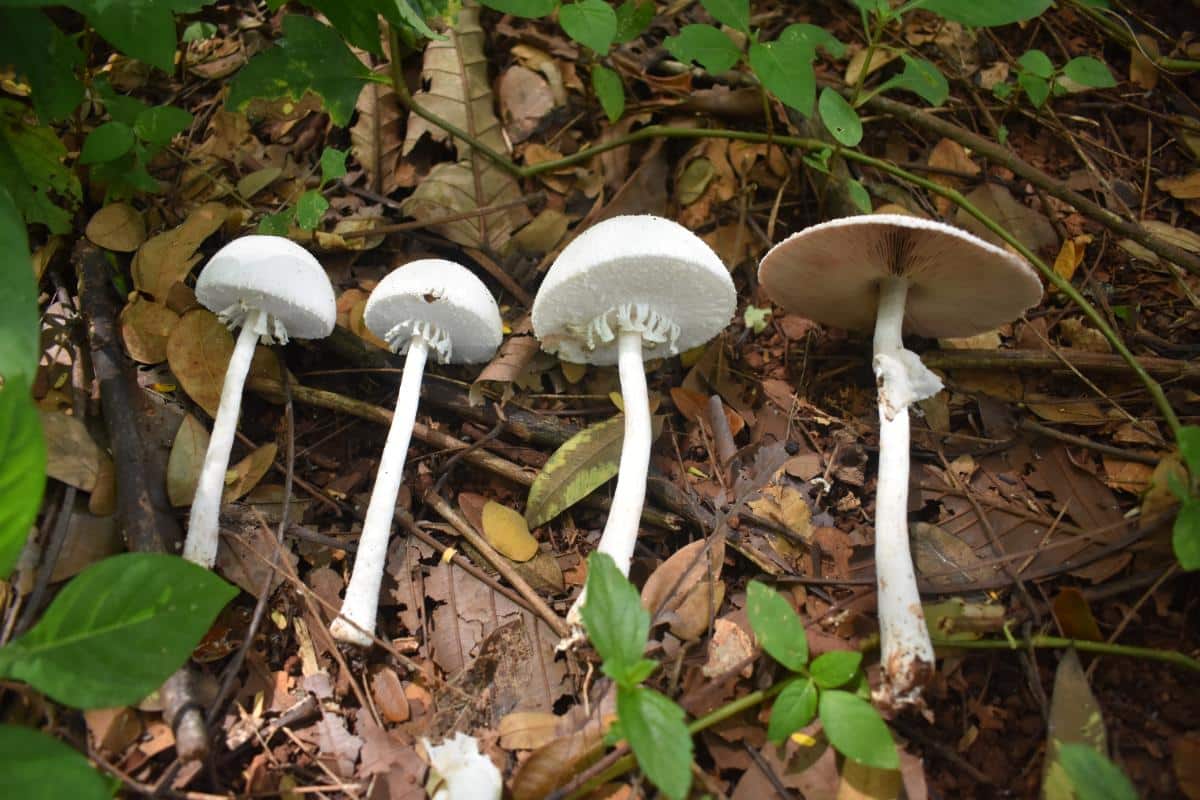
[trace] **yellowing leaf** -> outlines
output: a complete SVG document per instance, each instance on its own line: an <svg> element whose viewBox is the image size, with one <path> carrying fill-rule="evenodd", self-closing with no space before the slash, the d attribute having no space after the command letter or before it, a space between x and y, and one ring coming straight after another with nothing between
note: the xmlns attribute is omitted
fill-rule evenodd
<svg viewBox="0 0 1200 800"><path fill-rule="evenodd" d="M1200 169L1183 176L1162 178L1156 181L1156 187L1167 192L1177 199L1200 199Z"/></svg>
<svg viewBox="0 0 1200 800"><path fill-rule="evenodd" d="M559 717L551 713L530 711L519 711L510 713L501 719L498 725L498 732L500 736L500 746L507 750L532 750L543 746L558 738L557 727L560 721Z"/></svg>
<svg viewBox="0 0 1200 800"><path fill-rule="evenodd" d="M141 213L127 203L117 202L105 206L95 213L89 221L85 232L88 239L100 247L117 252L134 252L145 242L147 234L144 218Z"/></svg>
<svg viewBox="0 0 1200 800"><path fill-rule="evenodd" d="M168 498L172 506L178 507L191 505L199 479L200 470L207 450L210 436L206 427L192 415L188 414L184 418L176 434L168 460L166 478Z"/></svg>
<svg viewBox="0 0 1200 800"><path fill-rule="evenodd" d="M482 512L482 530L485 538L500 553L511 560L518 562L529 561L538 551L538 544L521 514L510 508L494 501L489 500L484 506Z"/></svg>
<svg viewBox="0 0 1200 800"><path fill-rule="evenodd" d="M617 474L623 436L624 420L623 414L585 428L560 446L551 456L530 487L525 517L531 527L539 527L585 497Z"/></svg>

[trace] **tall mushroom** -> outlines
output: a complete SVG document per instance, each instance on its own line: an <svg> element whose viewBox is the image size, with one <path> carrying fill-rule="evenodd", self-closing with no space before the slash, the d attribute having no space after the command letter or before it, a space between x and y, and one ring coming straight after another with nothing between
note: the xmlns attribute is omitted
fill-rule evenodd
<svg viewBox="0 0 1200 800"><path fill-rule="evenodd" d="M736 303L736 291L727 269L715 252L699 237L674 221L648 215L617 216L594 225L566 246L545 276L532 308L532 326L544 349L569 362L618 366L625 415L624 434L616 489L598 550L611 556L623 574L628 575L643 507L652 439L644 360L672 355L707 342L728 324ZM582 594L572 608L567 621L579 628Z"/></svg>
<svg viewBox="0 0 1200 800"><path fill-rule="evenodd" d="M772 248L759 266L759 281L773 301L787 310L822 323L850 329L874 330L873 366L877 380L880 423L879 460L875 515L875 553L884 684L876 699L884 706L896 707L920 703L920 690L933 672L934 654L921 608L908 540L909 404L936 394L942 387L940 379L923 366L918 356L902 346L902 330L925 337L962 337L988 331L1014 319L1041 300L1042 288L1039 277L1024 260L964 231L942 223L901 215L879 214L838 219L807 228Z"/></svg>
<svg viewBox="0 0 1200 800"><path fill-rule="evenodd" d="M385 340L394 352L407 354L393 418L387 436L357 550L355 563L339 617L333 622L330 631L339 640L365 648L371 644L392 521L417 408L424 367L431 353L439 363L480 363L493 357L502 339L502 323L497 304L485 285L465 267L447 260L428 259L411 262L388 274L371 293L364 311L365 326Z"/></svg>
<svg viewBox="0 0 1200 800"><path fill-rule="evenodd" d="M225 376L218 411L194 496L183 556L210 569L215 562L218 546L221 499L237 424L243 388L257 342L285 344L290 338L313 339L330 335L337 317L333 288L321 264L302 246L280 236L250 235L234 240L214 254L197 279L196 296L200 303L215 313L230 329L241 327Z"/></svg>

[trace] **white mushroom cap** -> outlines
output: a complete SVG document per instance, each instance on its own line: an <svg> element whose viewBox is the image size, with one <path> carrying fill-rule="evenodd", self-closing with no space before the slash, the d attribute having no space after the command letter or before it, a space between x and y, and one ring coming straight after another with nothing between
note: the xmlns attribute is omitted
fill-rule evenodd
<svg viewBox="0 0 1200 800"><path fill-rule="evenodd" d="M221 313L237 307L264 311L286 329L287 336L304 339L324 338L332 332L336 319L336 302L331 284L322 266L305 248L281 236L250 235L236 239L217 251L200 273L196 286L197 300L210 310ZM239 319L235 313L230 318Z"/></svg>
<svg viewBox="0 0 1200 800"><path fill-rule="evenodd" d="M711 339L728 324L736 304L736 292L729 272L715 252L698 236L672 220L646 215L612 217L591 227L569 243L548 271L532 306L532 326L544 349L572 362L609 365L617 362L616 332L619 318L626 325L644 326L643 354L647 358L662 357L695 347Z"/></svg>
<svg viewBox="0 0 1200 800"><path fill-rule="evenodd" d="M766 254L759 266L759 280L773 301L787 310L819 322L848 329L869 330L875 326L879 279L897 275L908 280L904 330L925 337L964 337L991 330L1018 317L1042 299L1042 285L1039 276L1023 258L988 243L963 230L938 222L893 213L842 218L812 226L779 243Z"/></svg>
<svg viewBox="0 0 1200 800"><path fill-rule="evenodd" d="M440 259L423 259L406 264L388 274L371 293L364 310L364 322L370 330L400 352L405 351L415 328L420 327L431 335L427 336L441 363L478 363L490 360L502 341L502 320L495 300L482 281L466 268L454 262Z"/></svg>

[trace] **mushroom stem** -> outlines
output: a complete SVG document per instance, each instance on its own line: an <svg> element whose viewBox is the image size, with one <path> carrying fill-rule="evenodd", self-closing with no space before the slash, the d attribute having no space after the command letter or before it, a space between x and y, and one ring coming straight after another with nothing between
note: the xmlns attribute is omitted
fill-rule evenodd
<svg viewBox="0 0 1200 800"><path fill-rule="evenodd" d="M933 672L934 654L921 606L909 544L907 512L910 434L907 404L921 395L921 375L910 376L906 368L907 354L902 345L902 327L908 284L904 278L888 277L881 282L874 342L874 364L878 383L880 427L879 456L875 514L875 550L882 663L885 679L877 698L884 706L895 707L919 703L921 688Z"/></svg>
<svg viewBox="0 0 1200 800"><path fill-rule="evenodd" d="M354 567L344 598L340 616L332 624L329 631L340 641L363 647L371 646L375 628L380 590L396 503L401 484L404 465L419 401L421 383L430 345L422 333L414 333L410 340L395 409L381 458L358 545Z"/></svg>
<svg viewBox="0 0 1200 800"><path fill-rule="evenodd" d="M220 510L226 475L236 431L244 385L252 362L256 343L261 335L267 332L267 313L256 309L248 311L236 341L224 379L218 410L191 507L188 531L182 555L185 559L211 569L215 563L218 547Z"/></svg>

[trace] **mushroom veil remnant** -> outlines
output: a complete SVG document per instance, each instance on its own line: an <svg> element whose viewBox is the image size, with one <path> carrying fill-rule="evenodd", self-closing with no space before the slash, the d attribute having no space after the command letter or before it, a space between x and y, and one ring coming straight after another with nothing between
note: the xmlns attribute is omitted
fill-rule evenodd
<svg viewBox="0 0 1200 800"><path fill-rule="evenodd" d="M934 655L921 607L909 545L907 517L909 458L909 404L934 395L943 387L939 378L923 366L918 356L902 346L902 331L927 337L963 337L985 332L1013 320L1042 299L1042 283L1033 269L1021 258L950 225L907 216L880 214L835 219L803 230L772 248L760 263L758 278L772 300L786 310L822 323L850 329L874 330L873 365L877 380L880 424L879 461L875 514L875 544L883 683L876 699L887 708L920 703L920 691L934 670Z"/></svg>
<svg viewBox="0 0 1200 800"><path fill-rule="evenodd" d="M549 269L531 308L533 329L544 349L569 362L618 366L625 415L624 434L616 489L598 550L611 556L623 574L628 575L644 502L652 437L644 359L667 357L707 342L728 324L736 304L736 291L727 269L715 252L699 237L674 221L649 215L617 216L596 224L573 240ZM571 610L567 621L579 628L582 594Z"/></svg>
<svg viewBox="0 0 1200 800"><path fill-rule="evenodd" d="M333 289L321 264L302 246L279 236L252 235L239 238L219 250L202 270L196 282L196 298L231 328L241 328L225 375L218 411L194 496L183 557L209 568L215 563L219 538L219 515L226 474L236 430L243 388L257 342L285 344L290 338L308 339L323 338L332 331L337 314Z"/></svg>
<svg viewBox="0 0 1200 800"><path fill-rule="evenodd" d="M387 275L370 294L364 312L364 323L374 333L385 340L394 352L407 354L396 405L358 545L355 564L339 616L329 628L338 640L364 647L371 645L389 537L420 393L420 386L426 361L431 354L439 363L478 363L491 359L502 341L502 323L497 304L484 284L469 270L455 262L427 258L406 264Z"/></svg>

